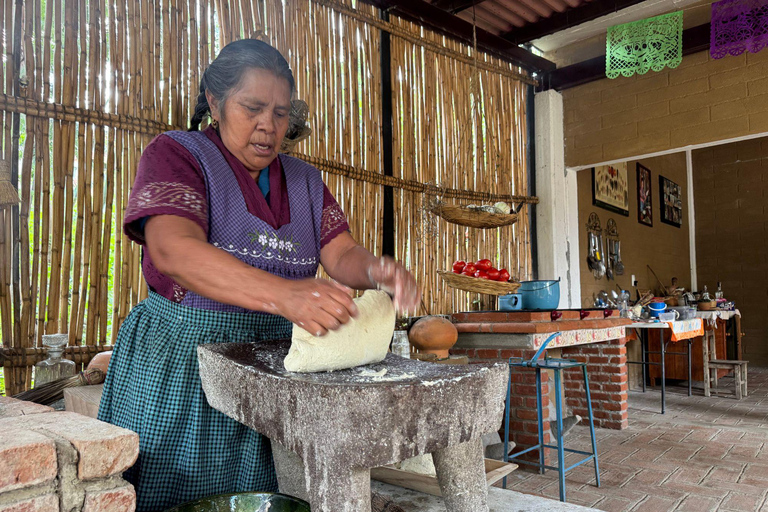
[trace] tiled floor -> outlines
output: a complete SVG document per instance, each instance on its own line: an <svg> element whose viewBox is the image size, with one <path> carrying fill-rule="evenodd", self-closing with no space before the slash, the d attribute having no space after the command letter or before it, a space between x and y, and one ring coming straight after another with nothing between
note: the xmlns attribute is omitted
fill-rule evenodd
<svg viewBox="0 0 768 512"><path fill-rule="evenodd" d="M601 481L601 488L594 487L594 467L591 462L566 473L567 501L611 512L637 511L642 512L686 511L697 512L715 511L768 511L768 369L749 368L749 396L740 401L724 393L719 397L704 398L702 389L694 388L692 397L687 397L687 387L668 385L666 415L660 415L660 391L649 389L647 393L629 391L629 428L622 431L597 429L597 436ZM510 476L507 488L558 499L557 471L549 471L544 475L518 469ZM581 425L574 428L566 437L566 447L585 450L590 450L589 429ZM722 383L723 390L731 391L732 378Z"/></svg>

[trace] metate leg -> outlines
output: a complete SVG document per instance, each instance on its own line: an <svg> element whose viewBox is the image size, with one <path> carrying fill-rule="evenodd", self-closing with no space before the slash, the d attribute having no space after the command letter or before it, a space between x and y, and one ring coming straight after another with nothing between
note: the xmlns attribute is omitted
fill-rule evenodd
<svg viewBox="0 0 768 512"><path fill-rule="evenodd" d="M482 440L478 438L461 444L449 446L432 453L441 492L448 512L465 512L488 511L487 498L488 491L486 482Z"/></svg>

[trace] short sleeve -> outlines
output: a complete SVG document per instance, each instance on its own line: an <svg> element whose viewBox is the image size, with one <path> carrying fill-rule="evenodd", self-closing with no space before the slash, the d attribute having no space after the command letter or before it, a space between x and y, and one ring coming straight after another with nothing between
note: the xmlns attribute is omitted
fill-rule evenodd
<svg viewBox="0 0 768 512"><path fill-rule="evenodd" d="M123 225L125 234L136 243L144 244L144 223L147 218L156 215L172 215L186 218L195 222L207 233L208 229L208 208L205 182L200 165L187 149L167 135L161 134L154 139L143 152L139 162L136 179L129 198Z"/></svg>
<svg viewBox="0 0 768 512"><path fill-rule="evenodd" d="M323 209L321 227L321 248L323 247L341 233L350 230L346 217L341 208L331 193L326 186L324 186Z"/></svg>

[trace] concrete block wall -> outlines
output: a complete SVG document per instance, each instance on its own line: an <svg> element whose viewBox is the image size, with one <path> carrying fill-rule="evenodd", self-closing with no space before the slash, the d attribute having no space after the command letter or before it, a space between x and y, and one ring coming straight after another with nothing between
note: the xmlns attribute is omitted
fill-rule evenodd
<svg viewBox="0 0 768 512"><path fill-rule="evenodd" d="M717 282L721 280L726 298L735 301L742 315L744 357L753 365L762 366L768 364L768 346L765 342L768 337L768 138L761 138L694 151L692 155L696 222L697 277L700 289L705 285L713 292Z"/></svg>
<svg viewBox="0 0 768 512"><path fill-rule="evenodd" d="M136 504L134 488L121 478L121 473L133 465L138 455L138 436L133 432L75 413L55 411L49 407L0 396L0 508L0 512L134 512Z"/></svg>
<svg viewBox="0 0 768 512"><path fill-rule="evenodd" d="M611 80L605 79L563 91L566 151L565 164L570 167L590 164L742 136L768 132L768 52L749 53L717 60L711 58L707 51L685 56L679 68Z"/></svg>

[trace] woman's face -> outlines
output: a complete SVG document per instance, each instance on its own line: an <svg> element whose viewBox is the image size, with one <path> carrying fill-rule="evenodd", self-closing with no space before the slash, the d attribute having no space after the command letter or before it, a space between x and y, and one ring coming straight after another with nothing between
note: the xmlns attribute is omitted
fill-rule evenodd
<svg viewBox="0 0 768 512"><path fill-rule="evenodd" d="M224 103L224 109L210 94L206 92L213 119L219 120L219 133L224 144L231 153L240 160L249 171L259 171L267 167L275 159L289 125L290 99L290 86L288 81L264 69L253 68L245 71L238 87L231 93Z"/></svg>

